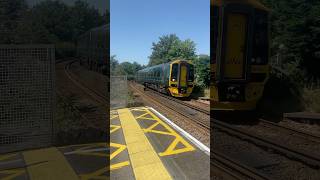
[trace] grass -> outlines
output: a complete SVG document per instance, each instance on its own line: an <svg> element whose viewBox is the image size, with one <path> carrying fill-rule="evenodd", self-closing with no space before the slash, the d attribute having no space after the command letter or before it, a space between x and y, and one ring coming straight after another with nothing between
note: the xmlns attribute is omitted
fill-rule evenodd
<svg viewBox="0 0 320 180"><path fill-rule="evenodd" d="M78 129L82 126L81 117L79 113L74 109L74 105L75 97L73 97L71 96L66 98L59 96L57 98L56 119L56 124L55 128L57 133L61 132L62 131L68 131L72 129Z"/></svg>

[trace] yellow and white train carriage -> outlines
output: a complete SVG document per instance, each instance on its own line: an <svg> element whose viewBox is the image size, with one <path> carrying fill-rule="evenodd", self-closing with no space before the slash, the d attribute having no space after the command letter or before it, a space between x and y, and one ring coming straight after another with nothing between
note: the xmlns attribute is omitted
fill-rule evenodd
<svg viewBox="0 0 320 180"><path fill-rule="evenodd" d="M268 78L269 72L269 41L268 18L269 10L259 2L255 0L211 0L211 29L213 30L211 38L211 110L250 110L255 109L258 101L262 96L265 84Z"/></svg>

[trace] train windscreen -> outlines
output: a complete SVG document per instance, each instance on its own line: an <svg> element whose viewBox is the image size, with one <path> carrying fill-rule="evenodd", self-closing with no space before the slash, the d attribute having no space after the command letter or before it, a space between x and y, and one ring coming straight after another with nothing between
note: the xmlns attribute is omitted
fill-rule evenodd
<svg viewBox="0 0 320 180"><path fill-rule="evenodd" d="M253 37L253 48L252 55L251 64L256 65L263 65L268 63L268 58L269 50L268 52L269 47L268 34L268 13L264 11L259 10L255 10L254 32Z"/></svg>
<svg viewBox="0 0 320 180"><path fill-rule="evenodd" d="M193 82L194 80L194 66L190 64L189 65L188 79L188 82Z"/></svg>
<svg viewBox="0 0 320 180"><path fill-rule="evenodd" d="M178 68L179 68L178 64L174 63L176 64L172 64L171 79L171 81L177 81L178 75Z"/></svg>

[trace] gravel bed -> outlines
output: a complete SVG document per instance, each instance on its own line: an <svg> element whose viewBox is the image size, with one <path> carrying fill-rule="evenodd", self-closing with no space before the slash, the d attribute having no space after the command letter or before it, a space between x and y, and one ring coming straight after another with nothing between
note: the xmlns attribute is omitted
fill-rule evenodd
<svg viewBox="0 0 320 180"><path fill-rule="evenodd" d="M192 105L200 107L209 111L210 109L210 102L208 101L207 100L205 104L204 100L198 100L192 99L189 101L184 101Z"/></svg>
<svg viewBox="0 0 320 180"><path fill-rule="evenodd" d="M280 120L279 124L285 126L290 127L301 130L301 131L305 131L316 135L319 136L320 136L320 125L316 124L312 124L311 126L311 124L301 123L285 119L281 121Z"/></svg>
<svg viewBox="0 0 320 180"><path fill-rule="evenodd" d="M64 70L64 68L67 62L56 64L56 89L60 96L61 96L65 99L71 99L73 106L78 113L80 113L83 118L81 120L79 117L79 121L81 121L81 126L76 129L70 127L66 132L60 132L66 136L73 136L76 138L70 141L76 140L78 135L78 138L82 135L87 133L90 128L90 133L83 137L83 141L93 142L99 141L105 139L105 135L107 132L107 126L109 123L109 114L105 110L103 106L95 101L87 94L83 90L77 86L69 79ZM66 142L69 143L75 143L73 142ZM95 135L96 132L99 135ZM63 128L66 129L66 127Z"/></svg>
<svg viewBox="0 0 320 180"><path fill-rule="evenodd" d="M320 151L320 143L310 140L306 139L306 138L296 134L292 134L291 132L279 129L279 128L271 126L265 126L259 124L255 125L240 125L234 126L245 130L251 134L255 134L259 136L270 140L274 142L277 142L288 147L296 148L304 152L309 152L314 154L318 154L320 157L319 149Z"/></svg>
<svg viewBox="0 0 320 180"><path fill-rule="evenodd" d="M90 89L91 89L106 97L108 97L108 80L107 76L105 76L99 73L92 71L87 70L85 67L81 66L80 66L78 62L76 62L71 65L70 70L77 78L81 79L81 81L86 87L90 87Z"/></svg>
<svg viewBox="0 0 320 180"><path fill-rule="evenodd" d="M273 152L269 150L255 145L234 136L228 134L217 129L213 129L213 134L212 132L213 140L213 148L218 151L223 153L229 157L239 161L247 165L260 171L273 179L305 179L316 180L320 178L320 173L319 169L314 169L307 166L302 163L287 158L279 154Z"/></svg>

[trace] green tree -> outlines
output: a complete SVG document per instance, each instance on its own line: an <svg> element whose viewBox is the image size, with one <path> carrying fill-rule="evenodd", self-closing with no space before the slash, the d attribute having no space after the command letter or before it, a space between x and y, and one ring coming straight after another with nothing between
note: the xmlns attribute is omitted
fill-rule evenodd
<svg viewBox="0 0 320 180"><path fill-rule="evenodd" d="M28 11L24 16L21 22L17 27L16 32L16 42L19 44L26 44L39 43L46 44L54 42L57 42L59 39L56 35L52 34L39 22L34 20L34 14L30 11Z"/></svg>
<svg viewBox="0 0 320 180"><path fill-rule="evenodd" d="M27 10L27 4L25 0L7 0L5 1L0 1L0 28L1 30L0 43L5 44L13 43L17 43L18 39L17 34L17 28L22 21L25 14L26 14Z"/></svg>
<svg viewBox="0 0 320 180"><path fill-rule="evenodd" d="M122 62L120 65L127 75L131 75L135 74L135 70L132 64L133 63L127 62Z"/></svg>
<svg viewBox="0 0 320 180"><path fill-rule="evenodd" d="M144 68L144 67L139 64L140 63L134 62L132 65L134 70L134 74L135 73L140 70Z"/></svg>
<svg viewBox="0 0 320 180"><path fill-rule="evenodd" d="M306 71L306 76L313 76L320 77L320 73L318 69L320 65L320 48L319 44L320 40L320 1L310 0L312 1L296 0L289 1L267 0L262 0L271 10L271 15L270 19L271 27L271 42L272 61L277 62L277 66L282 69L286 69L288 64L290 64L298 62L297 70Z"/></svg>
<svg viewBox="0 0 320 180"><path fill-rule="evenodd" d="M48 31L51 34L53 34L59 38L56 40L65 41L71 41L73 36L72 34L73 32L73 27L71 21L71 9L65 4L60 1L47 0L39 3L32 8L33 17L33 21L41 23Z"/></svg>
<svg viewBox="0 0 320 180"><path fill-rule="evenodd" d="M92 28L97 27L102 25L106 22L103 15L99 14L99 11L88 4L87 2L79 0L76 1L73 6L69 6L60 1L47 0L37 4L31 9L32 15L33 23L40 24L51 34L57 38L53 39L52 43L61 42L69 42L74 41L82 34Z"/></svg>
<svg viewBox="0 0 320 180"><path fill-rule="evenodd" d="M126 74L122 67L121 65L120 67L120 65L117 59L116 60L116 55L112 55L110 58L110 74L113 75L124 75Z"/></svg>
<svg viewBox="0 0 320 180"><path fill-rule="evenodd" d="M110 57L110 65L111 75L127 75L133 77L136 73L138 71L142 69L143 67L138 63L134 61L133 63L129 62L125 62L119 63L115 55L114 55Z"/></svg>
<svg viewBox="0 0 320 180"><path fill-rule="evenodd" d="M186 59L191 60L189 59L194 59L196 56L196 52L195 54L196 49L195 44L192 40L188 39L183 41L178 38L175 34L168 34L170 35L165 35L160 37L158 42L156 43L152 42L152 53L149 57L149 62L148 66L151 66L159 64L168 62L178 58Z"/></svg>
<svg viewBox="0 0 320 180"><path fill-rule="evenodd" d="M192 61L195 67L195 74L196 82L199 86L204 87L209 87L210 83L210 56L206 55L200 55Z"/></svg>
<svg viewBox="0 0 320 180"><path fill-rule="evenodd" d="M110 70L113 71L119 64L116 58L116 55L112 55L110 58Z"/></svg>
<svg viewBox="0 0 320 180"><path fill-rule="evenodd" d="M109 15L107 11L105 15L100 15L98 10L92 7L90 7L88 3L84 1L78 0L77 0L74 5L71 9L71 14L70 23L72 26L73 31L72 32L72 39L74 40L76 39L82 34L88 30L94 27L100 26L107 23L105 18Z"/></svg>
<svg viewBox="0 0 320 180"><path fill-rule="evenodd" d="M142 69L142 67L139 63L135 62L131 63L132 62L124 62L120 64L120 65L127 75L133 76L137 73L136 72Z"/></svg>

